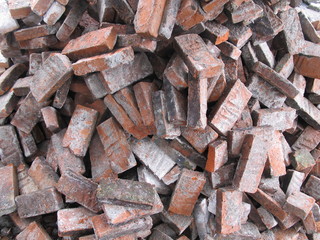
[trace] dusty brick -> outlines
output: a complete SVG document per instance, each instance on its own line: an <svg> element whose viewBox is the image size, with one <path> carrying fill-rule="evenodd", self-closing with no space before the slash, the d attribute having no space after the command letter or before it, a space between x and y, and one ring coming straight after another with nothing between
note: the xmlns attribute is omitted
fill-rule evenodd
<svg viewBox="0 0 320 240"><path fill-rule="evenodd" d="M9 10L12 17L12 18L16 19L20 19L26 17L30 14L31 10L30 1L25 1L19 0L21 1L16 1L10 0L12 1L8 1Z"/></svg>
<svg viewBox="0 0 320 240"><path fill-rule="evenodd" d="M170 39L174 26L175 22L176 22L176 18L181 2L181 0L167 0L165 4L161 21L158 33L158 35L167 39Z"/></svg>
<svg viewBox="0 0 320 240"><path fill-rule="evenodd" d="M291 162L293 167L298 171L303 171L309 168L312 168L315 164L316 163L313 157L309 151L305 149L299 149L301 150L297 150L291 153Z"/></svg>
<svg viewBox="0 0 320 240"><path fill-rule="evenodd" d="M19 216L22 218L26 218L54 212L60 209L64 206L63 200L60 194L53 188L49 188L42 190L38 191L27 194L20 195L15 198L16 202Z"/></svg>
<svg viewBox="0 0 320 240"><path fill-rule="evenodd" d="M223 72L218 79L210 95L208 93L208 102L210 102L217 101L222 95L225 89L227 84L226 80L225 73Z"/></svg>
<svg viewBox="0 0 320 240"><path fill-rule="evenodd" d="M170 202L168 210L173 213L189 216L191 215L197 199L206 181L204 175L199 172L191 171L192 170L183 169L172 196Z"/></svg>
<svg viewBox="0 0 320 240"><path fill-rule="evenodd" d="M289 54L285 54L279 61L274 68L274 70L283 76L283 77L288 78L291 74L294 68L293 56Z"/></svg>
<svg viewBox="0 0 320 240"><path fill-rule="evenodd" d="M307 126L300 135L297 140L296 140L292 146L292 147L294 150L305 149L310 151L316 148L320 141L320 131L313 128L309 126Z"/></svg>
<svg viewBox="0 0 320 240"><path fill-rule="evenodd" d="M320 59L319 57L315 57L299 55L294 55L294 70L298 73L304 76L312 78L320 78L320 73L316 66L318 66Z"/></svg>
<svg viewBox="0 0 320 240"><path fill-rule="evenodd" d="M58 115L58 112L53 107L49 106L41 109L41 113L45 123L47 129L52 132L55 133L61 130L60 127L60 123Z"/></svg>
<svg viewBox="0 0 320 240"><path fill-rule="evenodd" d="M18 129L17 130L17 131L19 138L22 149L25 157L29 157L37 152L37 146L33 137L31 133L27 133L29 134L23 132Z"/></svg>
<svg viewBox="0 0 320 240"><path fill-rule="evenodd" d="M50 6L53 2L53 0L33 0L29 3L31 3L31 10L35 13L40 16L43 16L49 8Z"/></svg>
<svg viewBox="0 0 320 240"><path fill-rule="evenodd" d="M315 78L313 79L309 79L311 80L307 82L306 88L306 92L311 93L313 93L320 94L320 79Z"/></svg>
<svg viewBox="0 0 320 240"><path fill-rule="evenodd" d="M109 27L87 33L73 40L69 41L65 48L62 50L62 54L67 55L70 59L74 60L78 60L82 58L90 57L101 54L113 49L114 45L115 45L117 36L116 31L113 27Z"/></svg>
<svg viewBox="0 0 320 240"><path fill-rule="evenodd" d="M81 175L70 170L67 170L60 178L56 186L57 190L66 196L68 199L78 203L83 206L95 213L99 212L102 209L96 197L96 193L98 185L91 180ZM73 187L77 185L77 188Z"/></svg>
<svg viewBox="0 0 320 240"><path fill-rule="evenodd" d="M193 217L191 216L186 216L178 214L171 213L165 210L164 209L160 215L161 220L169 225L178 235L182 234L186 228L190 225L193 220Z"/></svg>
<svg viewBox="0 0 320 240"><path fill-rule="evenodd" d="M23 157L22 153L17 136L17 135L13 126L7 125L3 125L5 126L0 126L0 141L1 155L0 153L1 161L2 163L7 164L11 163L16 166L19 166L22 162L23 164Z"/></svg>
<svg viewBox="0 0 320 240"><path fill-rule="evenodd" d="M72 65L74 72L75 75L81 76L92 72L101 71L114 68L122 64L127 64L134 60L134 56L133 49L130 47L126 47L128 48L124 48L116 50L112 52L92 57L82 59L73 64Z"/></svg>
<svg viewBox="0 0 320 240"><path fill-rule="evenodd" d="M153 72L152 66L147 57L144 53L138 53L137 55L136 53L132 62L132 58L129 63L120 65L111 69L105 70L100 73L102 82L106 89L109 94L112 94L125 87L131 84L152 74ZM117 78L117 81L113 80Z"/></svg>
<svg viewBox="0 0 320 240"><path fill-rule="evenodd" d="M87 232L93 228L91 221L91 218L96 215L92 212L83 207L80 207L76 208L70 208L59 210L57 213L57 217L58 233L60 237L74 235L83 234Z"/></svg>
<svg viewBox="0 0 320 240"><path fill-rule="evenodd" d="M261 207L260 206L257 210L260 217L262 221L268 229L272 229L274 227L278 224L277 222L271 213L266 210L265 208Z"/></svg>
<svg viewBox="0 0 320 240"><path fill-rule="evenodd" d="M56 108L61 109L67 101L68 94L70 87L71 82L71 78L68 80L56 91L52 106Z"/></svg>
<svg viewBox="0 0 320 240"><path fill-rule="evenodd" d="M301 187L305 177L305 174L294 170L289 169L287 173L284 180L285 185L285 189L286 195L287 197L291 195L293 193L300 190Z"/></svg>
<svg viewBox="0 0 320 240"><path fill-rule="evenodd" d="M253 2L254 1L246 1L237 8L235 9L230 13L232 22L235 23L243 22L246 23L250 22L249 23L262 16L263 15L263 11L261 7Z"/></svg>
<svg viewBox="0 0 320 240"><path fill-rule="evenodd" d="M241 54L242 53L240 49L239 49L231 43L226 41L218 45L218 47L224 55L234 60L238 60Z"/></svg>
<svg viewBox="0 0 320 240"><path fill-rule="evenodd" d="M219 140L212 142L208 147L208 154L205 170L209 172L214 172L224 165L227 162L228 158L227 146L227 142L223 140Z"/></svg>
<svg viewBox="0 0 320 240"><path fill-rule="evenodd" d="M254 45L255 52L259 61L263 63L272 68L274 68L275 64L275 58L269 47L269 45L265 42L263 43L261 43L255 46ZM281 72L279 71L275 70L278 72ZM280 62L282 60L281 58Z"/></svg>
<svg viewBox="0 0 320 240"><path fill-rule="evenodd" d="M300 94L304 95L306 88L307 83L305 77L301 75L294 72L289 76L288 80L289 79L292 82L295 87L299 90Z"/></svg>
<svg viewBox="0 0 320 240"><path fill-rule="evenodd" d="M224 135L231 129L239 117L241 113L247 104L252 94L249 91L238 79L230 89L224 98L220 99L218 103L216 108L210 113L209 118L209 124L217 130ZM221 120L224 119L224 121Z"/></svg>
<svg viewBox="0 0 320 240"><path fill-rule="evenodd" d="M43 227L38 223L34 221L29 224L27 228L26 228L16 236L16 238L17 240L34 239L51 240L52 239Z"/></svg>
<svg viewBox="0 0 320 240"><path fill-rule="evenodd" d="M0 204L1 202L0 214L1 216L14 212L16 209L15 197L17 196L19 191L18 186L18 181L16 169L13 165L7 165L9 166L2 167L0 168L1 178L1 191Z"/></svg>
<svg viewBox="0 0 320 240"><path fill-rule="evenodd" d="M1 3L0 17L1 15L0 20L1 24L0 25L0 34L3 35L10 32L15 30L19 28L19 25L17 21L11 16L8 4L8 2L4 0L1 0L0 5Z"/></svg>
<svg viewBox="0 0 320 240"><path fill-rule="evenodd" d="M35 183L28 173L28 169L27 165L23 164L20 164L17 168L17 173L19 189L20 194L26 194L34 192L39 190L38 186Z"/></svg>
<svg viewBox="0 0 320 240"><path fill-rule="evenodd" d="M255 52L252 44L250 43L252 42L249 42L243 46L241 50L242 51L242 55L241 56L246 66L251 70L255 64L257 61L258 63L258 59Z"/></svg>
<svg viewBox="0 0 320 240"><path fill-rule="evenodd" d="M52 26L44 25L43 25L32 27L21 29L14 32L15 39L18 41L22 41L29 40L36 38L42 37L50 35L55 34L60 26L60 24L57 24Z"/></svg>
<svg viewBox="0 0 320 240"><path fill-rule="evenodd" d="M46 13L45 13L43 17L43 21L46 23L50 26L51 26L57 23L57 22L62 16L66 9L64 5L61 4L57 1L55 1L49 8Z"/></svg>
<svg viewBox="0 0 320 240"><path fill-rule="evenodd" d="M78 104L73 114L66 132L63 139L62 144L63 147L67 147L77 156L85 156L86 153L89 146L90 141L94 131L96 122L98 116L98 112L96 110L79 105Z"/></svg>
<svg viewBox="0 0 320 240"><path fill-rule="evenodd" d="M33 50L43 50L46 48L51 47L56 44L57 44L58 41L54 35L50 35L42 37L36 38L35 38L18 42L20 49Z"/></svg>
<svg viewBox="0 0 320 240"><path fill-rule="evenodd" d="M225 25L229 30L229 36L228 41L229 41L234 44L234 45L240 49L246 44L252 35L252 29L247 26L240 25L238 24L226 23L226 25Z"/></svg>
<svg viewBox="0 0 320 240"><path fill-rule="evenodd" d="M0 95L2 95L6 92L13 86L16 81L23 73L27 71L27 69L25 65L18 63L13 65L4 72L0 77Z"/></svg>
<svg viewBox="0 0 320 240"><path fill-rule="evenodd" d="M97 99L102 98L106 95L107 95L107 91L103 85L98 73L93 73L84 76L84 79L87 86L93 96L93 97Z"/></svg>
<svg viewBox="0 0 320 240"><path fill-rule="evenodd" d="M205 32L203 34L204 37L208 39L213 43L217 45L228 40L229 34L229 29L226 27L220 24L213 22L206 22L205 24L206 28Z"/></svg>
<svg viewBox="0 0 320 240"><path fill-rule="evenodd" d="M134 12L132 8L128 2L127 0L111 0L111 2L112 6L122 20L127 24L132 24L135 16Z"/></svg>
<svg viewBox="0 0 320 240"><path fill-rule="evenodd" d="M33 221L33 218L25 219L20 218L17 212L12 212L14 213L9 214L10 218L14 224L18 227L20 231L22 231L26 228L27 228L29 224Z"/></svg>
<svg viewBox="0 0 320 240"><path fill-rule="evenodd" d="M16 96L13 91L14 90L11 90L4 94L5 95L0 96L0 116L1 118L6 117L8 117L16 107L17 104L19 99Z"/></svg>
<svg viewBox="0 0 320 240"><path fill-rule="evenodd" d="M42 64L42 57L40 53L32 53L31 55L30 53L29 60L29 69L28 73L33 75L41 66Z"/></svg>
<svg viewBox="0 0 320 240"><path fill-rule="evenodd" d="M315 199L301 192L294 192L287 198L286 202L283 207L284 209L285 210L297 216L302 219L305 219L311 210L315 202Z"/></svg>
<svg viewBox="0 0 320 240"><path fill-rule="evenodd" d="M175 48L188 67L190 72L194 78L198 78L198 79L214 77L220 73L222 69L222 63L216 59L209 51L207 47L203 41L198 35L194 34L186 34L186 35L175 37Z"/></svg>

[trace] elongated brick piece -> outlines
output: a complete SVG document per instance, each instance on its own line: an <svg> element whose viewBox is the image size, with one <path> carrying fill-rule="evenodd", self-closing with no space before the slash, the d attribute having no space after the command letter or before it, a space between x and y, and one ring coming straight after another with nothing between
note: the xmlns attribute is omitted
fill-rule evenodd
<svg viewBox="0 0 320 240"><path fill-rule="evenodd" d="M167 39L170 39L174 26L175 22L176 22L176 18L181 2L181 0L166 0L165 6L162 17L161 22L158 33L161 37L163 37Z"/></svg>
<svg viewBox="0 0 320 240"><path fill-rule="evenodd" d="M0 199L0 216L1 216L14 212L16 209L15 197L17 196L19 191L18 186L18 181L16 169L13 165L9 165L0 168L0 174L1 178L0 185L1 192Z"/></svg>
<svg viewBox="0 0 320 240"><path fill-rule="evenodd" d="M101 209L100 205L97 200L96 196L96 192L98 185L91 180L77 173L70 171L72 170L67 170L60 178L56 186L57 190L63 194L69 199L78 203L90 210L96 213ZM73 186L77 186L76 188Z"/></svg>
<svg viewBox="0 0 320 240"><path fill-rule="evenodd" d="M98 112L96 110L79 105L78 104L75 110L70 121L68 128L64 136L62 144L63 147L67 147L77 156L85 156L86 153L89 146L90 141L94 131L96 122L98 116Z"/></svg>
<svg viewBox="0 0 320 240"><path fill-rule="evenodd" d="M164 77L176 88L179 90L183 90L184 88L188 87L188 68L185 64L182 59L179 55L173 55L169 61L163 73Z"/></svg>
<svg viewBox="0 0 320 240"><path fill-rule="evenodd" d="M4 94L5 95L0 96L0 117L8 117L12 112L16 106L18 102L18 99L12 90L11 90Z"/></svg>
<svg viewBox="0 0 320 240"><path fill-rule="evenodd" d="M100 55L82 59L73 64L72 65L73 70L75 75L80 76L93 72L101 71L114 68L122 64L127 64L134 60L134 53L132 48L131 47L127 47L125 48L119 49L112 52Z"/></svg>
<svg viewBox="0 0 320 240"><path fill-rule="evenodd" d="M53 0L35 0L31 1L31 8L33 12L40 16L43 16L53 2Z"/></svg>
<svg viewBox="0 0 320 240"><path fill-rule="evenodd" d="M298 191L291 194L286 200L286 202L283 207L284 209L285 210L297 216L302 219L305 219L311 210L315 202L315 199L303 193Z"/></svg>
<svg viewBox="0 0 320 240"><path fill-rule="evenodd" d="M227 146L227 142L223 140L219 140L212 142L208 147L208 154L205 170L209 172L214 172L224 165L227 162L228 158Z"/></svg>
<svg viewBox="0 0 320 240"><path fill-rule="evenodd" d="M1 0L0 5L1 3L0 16L0 23L1 21L0 28L0 34L3 35L10 32L15 30L19 28L19 25L17 21L12 17L9 9L8 2L4 0Z"/></svg>
<svg viewBox="0 0 320 240"><path fill-rule="evenodd" d="M221 62L216 59L209 51L206 45L199 35L193 34L180 35L182 36L175 37L175 46L177 51L184 61L187 66L188 66L189 70L194 78L202 79L203 78L208 78L220 75L223 66L222 66Z"/></svg>
<svg viewBox="0 0 320 240"><path fill-rule="evenodd" d="M51 26L57 23L57 22L61 17L65 11L66 10L65 6L64 6L58 2L53 2L53 3L43 17L43 21L47 24Z"/></svg>
<svg viewBox="0 0 320 240"><path fill-rule="evenodd" d="M54 54L49 56L42 66L35 74L30 85L30 88L33 95L38 102L43 102L50 98L54 94L72 75L72 68L70 60L65 56L61 54Z"/></svg>
<svg viewBox="0 0 320 240"><path fill-rule="evenodd" d="M303 131L298 138L291 147L295 150L301 149L305 149L310 151L314 149L319 144L320 140L320 131L313 128L309 126L307 126Z"/></svg>
<svg viewBox="0 0 320 240"><path fill-rule="evenodd" d="M49 188L47 189L38 191L27 194L20 195L16 197L16 202L19 216L22 218L26 218L36 216L53 212L57 211L64 206L63 200L60 193L57 192L55 188Z"/></svg>
<svg viewBox="0 0 320 240"><path fill-rule="evenodd" d="M98 133L102 144L107 155L113 172L117 173L121 173L133 167L137 164L135 159L131 151L130 146L127 141L125 134L113 117L109 119L100 124L97 128Z"/></svg>
<svg viewBox="0 0 320 240"><path fill-rule="evenodd" d="M20 63L18 63L13 65L4 72L0 77L0 95L2 95L12 87L17 79L27 70L26 66Z"/></svg>
<svg viewBox="0 0 320 240"><path fill-rule="evenodd" d="M101 54L109 50L112 50L115 44L117 35L116 36L116 31L113 27L109 27L87 33L73 40L69 41L65 48L62 50L62 54L66 55L73 60L77 60L83 58L90 57Z"/></svg>
<svg viewBox="0 0 320 240"><path fill-rule="evenodd" d="M57 212L57 217L58 233L60 237L65 236L76 235L85 233L93 228L91 221L91 218L96 215L96 214L83 207L80 207L76 208L72 208L62 209Z"/></svg>
<svg viewBox="0 0 320 240"><path fill-rule="evenodd" d="M42 37L50 35L55 34L58 29L60 26L60 24L56 24L58 25L51 26L45 25L41 25L33 27L22 29L18 30L14 32L14 35L17 41L21 41L28 40L40 37Z"/></svg>
<svg viewBox="0 0 320 240"><path fill-rule="evenodd" d="M194 171L185 169L183 169L172 196L170 202L169 206L168 211L173 213L187 216L191 215L196 202L201 191L204 186L206 180L203 174L199 172Z"/></svg>
<svg viewBox="0 0 320 240"><path fill-rule="evenodd" d="M304 76L312 78L320 78L320 74L319 69L315 66L318 66L320 59L319 57L314 57L301 55L295 55L294 58L294 68L296 72Z"/></svg>
<svg viewBox="0 0 320 240"><path fill-rule="evenodd" d="M244 85L240 80L237 80L226 95L225 97L221 98L217 104L216 108L210 113L209 120L209 124L215 129L224 135L231 129L239 117L241 113L247 104L249 100L252 95L248 89Z"/></svg>
<svg viewBox="0 0 320 240"><path fill-rule="evenodd" d="M19 233L16 237L17 240L34 239L50 240L52 239L43 227L38 223L34 221L35 222L31 222L23 231Z"/></svg>

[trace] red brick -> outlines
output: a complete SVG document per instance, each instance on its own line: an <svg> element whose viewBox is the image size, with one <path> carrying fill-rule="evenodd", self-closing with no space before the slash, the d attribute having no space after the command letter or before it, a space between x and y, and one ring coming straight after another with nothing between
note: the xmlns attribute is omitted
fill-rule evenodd
<svg viewBox="0 0 320 240"><path fill-rule="evenodd" d="M136 34L119 34L117 35L117 39L116 48L119 48L131 46L135 52L153 52L155 51L157 46L157 42L154 40L146 38L140 35L135 33Z"/></svg>
<svg viewBox="0 0 320 240"><path fill-rule="evenodd" d="M26 17L30 14L31 11L30 2L28 1L19 0L21 1L10 0L12 1L8 1L8 4L11 16L15 19L20 19Z"/></svg>
<svg viewBox="0 0 320 240"><path fill-rule="evenodd" d="M277 222L271 213L266 210L265 208L261 207L260 206L257 210L260 217L262 221L268 229L272 229L274 227L278 224Z"/></svg>
<svg viewBox="0 0 320 240"><path fill-rule="evenodd" d="M243 3L236 9L235 9L230 13L232 22L235 23L244 22L246 26L246 23L249 23L262 16L263 15L263 11L261 7L253 2L254 1L248 1Z"/></svg>
<svg viewBox="0 0 320 240"><path fill-rule="evenodd" d="M35 222L30 223L28 227L24 229L21 233L19 233L16 237L17 240L36 239L47 240L51 240L51 238L44 228L38 223L34 221Z"/></svg>
<svg viewBox="0 0 320 240"><path fill-rule="evenodd" d="M19 189L19 193L22 195L24 194L28 194L39 190L38 186L35 183L28 173L28 167L24 164L22 164L17 167L17 173Z"/></svg>
<svg viewBox="0 0 320 240"><path fill-rule="evenodd" d="M134 15L135 15L133 10L128 1L124 0L111 0L111 2L112 6L122 20L127 24L132 24L134 19Z"/></svg>
<svg viewBox="0 0 320 240"><path fill-rule="evenodd" d="M286 202L283 207L286 211L295 215L302 219L305 219L311 210L315 202L315 199L301 192L294 192L287 198Z"/></svg>
<svg viewBox="0 0 320 240"><path fill-rule="evenodd" d="M175 22L176 22L176 18L181 2L181 0L166 0L166 1L162 17L161 22L158 33L158 35L167 39L170 39L174 26Z"/></svg>
<svg viewBox="0 0 320 240"><path fill-rule="evenodd" d="M90 57L101 54L113 49L115 44L117 35L116 36L116 31L113 27L109 27L87 33L73 40L69 41L65 48L62 50L62 54L66 55L73 60L77 60L83 58Z"/></svg>
<svg viewBox="0 0 320 240"><path fill-rule="evenodd" d="M9 91L3 95L0 96L0 116L1 118L6 117L8 117L16 107L17 104L19 99L15 95L13 90L11 90Z"/></svg>
<svg viewBox="0 0 320 240"><path fill-rule="evenodd" d="M208 39L213 43L217 45L228 40L229 34L229 29L226 27L220 24L213 22L207 22L205 23L206 29L203 36Z"/></svg>
<svg viewBox="0 0 320 240"><path fill-rule="evenodd" d="M2 23L0 29L0 34L3 35L19 28L19 25L17 21L11 16L9 8L7 1L1 1L1 5L2 7L0 11L1 15L1 17L0 19Z"/></svg>
<svg viewBox="0 0 320 240"><path fill-rule="evenodd" d="M23 73L27 71L27 70L26 66L20 63L18 63L13 65L4 72L0 77L0 95L2 95L6 92L13 86L15 82Z"/></svg>
<svg viewBox="0 0 320 240"><path fill-rule="evenodd" d="M229 22L230 23L226 23L226 27L230 28L229 29L229 36L228 41L229 41L234 44L234 45L240 49L248 42L252 35L252 30L248 26L236 25L233 24Z"/></svg>
<svg viewBox="0 0 320 240"><path fill-rule="evenodd" d="M307 126L303 131L298 138L291 147L295 150L301 149L305 149L310 151L316 148L316 147L320 141L320 131L313 128L309 126Z"/></svg>
<svg viewBox="0 0 320 240"><path fill-rule="evenodd" d="M42 37L50 35L55 34L60 26L60 24L55 24L57 25L50 26L46 25L42 25L33 27L25 28L14 32L14 35L17 41L21 41L30 40L36 38Z"/></svg>
<svg viewBox="0 0 320 240"><path fill-rule="evenodd" d="M19 191L18 186L18 181L16 169L13 165L7 165L9 166L2 167L0 168L1 184L1 191L0 204L1 202L0 214L1 216L14 212L16 209L15 197L17 196Z"/></svg>
<svg viewBox="0 0 320 240"><path fill-rule="evenodd" d="M50 131L54 133L58 132L60 129L60 123L58 115L58 112L53 107L49 106L41 109L42 116L46 125L46 128Z"/></svg>
<svg viewBox="0 0 320 240"><path fill-rule="evenodd" d="M293 56L289 54L285 54L279 61L276 65L274 69L276 69L274 70L283 76L283 77L288 78L291 74L294 68Z"/></svg>
<svg viewBox="0 0 320 240"><path fill-rule="evenodd" d="M50 26L51 26L57 23L57 22L62 16L66 9L64 5L61 4L57 1L55 1L49 8L46 13L45 13L43 17L43 21L46 23Z"/></svg>
<svg viewBox="0 0 320 240"><path fill-rule="evenodd" d="M214 172L224 165L227 162L228 158L227 146L227 142L223 140L219 140L212 142L208 147L208 154L205 170L209 172Z"/></svg>
<svg viewBox="0 0 320 240"><path fill-rule="evenodd" d="M304 171L309 168L312 168L315 164L316 163L313 157L309 151L305 149L299 149L301 150L297 150L291 153L291 162L293 167L298 171Z"/></svg>
<svg viewBox="0 0 320 240"><path fill-rule="evenodd" d="M261 43L255 46L254 45L255 52L257 56L258 60L270 67L273 68L275 67L275 57L271 51L268 44L265 42L263 43ZM286 63L288 62L282 63L282 60L285 58L282 58L278 63L276 68L275 70L280 73L280 72L284 71L282 69L287 66ZM291 56L291 61L293 64L293 59ZM289 76L285 76L283 77L287 77Z"/></svg>
<svg viewBox="0 0 320 240"><path fill-rule="evenodd" d="M161 220L166 223L179 235L181 235L184 231L191 223L193 219L193 217L191 216L187 216L171 213L165 210L164 209L160 215Z"/></svg>
<svg viewBox="0 0 320 240"><path fill-rule="evenodd" d="M223 93L225 89L227 84L226 80L225 73L223 72L218 79L210 95L208 93L208 102L210 102L217 101Z"/></svg>
<svg viewBox="0 0 320 240"><path fill-rule="evenodd" d="M299 55L294 55L294 69L297 73L307 77L314 78L320 78L320 73L316 66L318 66L320 59L319 57L314 57Z"/></svg>

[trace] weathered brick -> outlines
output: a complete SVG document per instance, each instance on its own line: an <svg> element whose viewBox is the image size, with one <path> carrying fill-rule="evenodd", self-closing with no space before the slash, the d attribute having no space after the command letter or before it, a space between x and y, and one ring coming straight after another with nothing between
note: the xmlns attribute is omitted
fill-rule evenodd
<svg viewBox="0 0 320 240"><path fill-rule="evenodd" d="M96 193L98 185L91 180L81 175L70 170L67 170L60 178L56 186L57 190L63 194L69 199L76 202L90 210L96 213L100 211L101 207L96 197ZM76 188L73 186L77 186Z"/></svg>
<svg viewBox="0 0 320 240"><path fill-rule="evenodd" d="M27 165L23 164L20 164L17 168L17 174L19 186L19 192L21 195L26 194L28 194L39 190L38 186L35 183L28 173L28 169Z"/></svg>
<svg viewBox="0 0 320 240"><path fill-rule="evenodd" d="M0 16L1 16L0 19L1 24L0 25L0 34L3 35L19 28L19 25L17 21L11 16L8 4L8 2L4 0L1 0L0 5L1 3Z"/></svg>
<svg viewBox="0 0 320 240"><path fill-rule="evenodd" d="M17 240L34 239L50 240L52 239L43 227L38 223L34 221L35 222L31 222L23 231L19 233L16 237Z"/></svg>
<svg viewBox="0 0 320 240"><path fill-rule="evenodd" d="M309 168L312 168L315 164L316 163L313 157L309 151L305 149L299 149L301 150L297 150L291 153L291 162L293 167L298 171L303 171Z"/></svg>
<svg viewBox="0 0 320 240"><path fill-rule="evenodd" d="M228 41L229 41L234 44L234 45L240 49L248 42L252 35L252 29L247 26L245 26L237 24L233 24L229 22L225 25L229 30L229 36Z"/></svg>
<svg viewBox="0 0 320 240"><path fill-rule="evenodd" d="M16 81L23 73L27 71L26 65L19 63L13 65L4 72L0 77L0 95L2 95L6 92L13 86Z"/></svg>
<svg viewBox="0 0 320 240"><path fill-rule="evenodd" d="M258 207L260 208L257 208L258 213L262 221L268 229L272 229L274 227L278 224L276 220L271 213L266 210L266 209L262 207Z"/></svg>
<svg viewBox="0 0 320 240"><path fill-rule="evenodd" d="M320 141L320 131L313 128L309 126L307 126L300 135L297 140L296 140L292 146L292 147L294 150L305 149L310 151L316 148Z"/></svg>
<svg viewBox="0 0 320 240"><path fill-rule="evenodd" d="M53 212L57 211L64 206L63 200L60 194L53 188L50 188L38 191L27 194L20 195L15 198L16 202L19 216L22 218L26 218L36 216Z"/></svg>
<svg viewBox="0 0 320 240"><path fill-rule="evenodd" d="M319 57L315 57L300 55L294 55L294 70L298 73L304 76L312 78L320 78L320 73L316 66L318 66L320 59Z"/></svg>
<svg viewBox="0 0 320 240"><path fill-rule="evenodd" d="M19 99L15 95L13 90L11 90L9 91L3 95L0 96L0 116L1 118L6 117L8 117L16 107L17 104Z"/></svg>
<svg viewBox="0 0 320 240"><path fill-rule="evenodd" d="M181 0L167 0L165 4L161 21L158 33L158 35L167 39L170 39L174 26L175 22L176 22L176 18L181 2Z"/></svg>
<svg viewBox="0 0 320 240"><path fill-rule="evenodd" d="M183 233L186 228L190 225L193 220L193 217L191 216L186 216L178 214L171 213L165 210L164 209L160 215L162 221L166 223L179 235Z"/></svg>
<svg viewBox="0 0 320 240"><path fill-rule="evenodd" d="M43 16L49 8L50 6L53 2L53 0L33 0L29 3L31 3L31 10L35 13L40 16Z"/></svg>
<svg viewBox="0 0 320 240"><path fill-rule="evenodd" d="M60 127L60 122L61 122L59 118L58 113L55 108L49 106L41 109L41 113L45 123L47 129L52 132L55 133L61 130Z"/></svg>
<svg viewBox="0 0 320 240"><path fill-rule="evenodd" d="M289 54L285 54L278 62L274 68L274 70L283 76L283 77L288 78L291 74L294 69L294 67L293 56Z"/></svg>
<svg viewBox="0 0 320 240"><path fill-rule="evenodd" d="M226 27L220 24L213 22L206 22L205 24L206 28L205 32L203 34L204 37L208 39L212 42L217 45L228 40L229 34L229 29Z"/></svg>
<svg viewBox="0 0 320 240"><path fill-rule="evenodd" d="M49 8L46 13L45 13L43 17L43 21L46 23L50 26L51 26L57 23L57 22L62 16L66 9L64 5L61 4L57 1L55 1Z"/></svg>
<svg viewBox="0 0 320 240"><path fill-rule="evenodd" d="M225 41L218 45L218 47L221 51L221 53L230 58L237 61L241 54L242 53L240 49L239 49L231 43L227 41Z"/></svg>
<svg viewBox="0 0 320 240"><path fill-rule="evenodd" d="M0 206L1 204L0 210L0 214L1 216L14 212L16 209L15 197L17 196L19 191L18 186L18 181L16 169L13 165L7 165L9 166L1 167L0 170L1 181L1 185Z"/></svg>
<svg viewBox="0 0 320 240"><path fill-rule="evenodd" d="M239 117L241 113L247 104L252 94L250 92L238 79L227 93L226 96L220 99L215 108L209 115L209 124L215 129L224 135L231 129Z"/></svg>
<svg viewBox="0 0 320 240"><path fill-rule="evenodd" d="M21 41L30 40L36 38L42 37L50 35L55 34L60 26L60 24L57 24L52 26L44 25L43 25L32 27L21 29L14 32L14 35L17 41Z"/></svg>
<svg viewBox="0 0 320 240"><path fill-rule="evenodd" d="M224 165L227 161L228 160L227 143L225 140L219 140L212 142L208 147L208 154L205 170L209 172L214 172Z"/></svg>
<svg viewBox="0 0 320 240"><path fill-rule="evenodd" d="M232 22L235 23L243 22L246 23L250 22L249 23L262 16L263 15L263 11L261 7L253 2L254 1L247 1L243 3L237 8L232 10L231 14L230 12Z"/></svg>
<svg viewBox="0 0 320 240"><path fill-rule="evenodd" d="M8 1L9 10L12 17L12 18L16 19L20 19L26 17L30 14L31 10L30 1L25 1L19 0L21 1L16 1L10 0L12 1Z"/></svg>
<svg viewBox="0 0 320 240"><path fill-rule="evenodd" d="M132 8L128 2L127 0L111 0L111 2L112 6L122 20L127 24L132 24L135 16L134 12Z"/></svg>
<svg viewBox="0 0 320 240"><path fill-rule="evenodd" d="M305 219L311 210L315 202L315 199L303 193L298 191L291 194L286 200L286 202L283 207L286 211L295 215L302 219Z"/></svg>
<svg viewBox="0 0 320 240"><path fill-rule="evenodd" d="M62 50L62 54L66 55L73 60L77 60L83 58L90 57L101 54L113 49L114 45L115 45L117 36L116 31L113 27L109 27L87 33L73 40L69 41L65 48Z"/></svg>

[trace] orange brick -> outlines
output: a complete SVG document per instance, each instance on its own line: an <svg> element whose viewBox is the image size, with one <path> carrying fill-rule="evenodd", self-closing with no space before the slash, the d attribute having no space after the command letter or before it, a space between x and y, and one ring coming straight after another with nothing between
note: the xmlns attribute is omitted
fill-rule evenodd
<svg viewBox="0 0 320 240"><path fill-rule="evenodd" d="M53 2L53 0L32 0L31 3L31 10L35 13L40 16L43 16L49 8L50 6Z"/></svg>
<svg viewBox="0 0 320 240"><path fill-rule="evenodd" d="M216 141L211 143L208 147L208 154L205 170L209 172L214 172L224 165L227 162L228 158L227 146L227 142L223 140L218 140Z"/></svg>
<svg viewBox="0 0 320 240"><path fill-rule="evenodd" d="M51 238L47 232L45 230L40 224L36 222L31 222L28 227L24 229L21 233L19 233L16 237L17 240L35 239L50 240L51 240Z"/></svg>
<svg viewBox="0 0 320 240"><path fill-rule="evenodd" d="M16 204L14 200L15 198L18 194L19 189L18 188L18 181L16 169L13 165L7 165L9 166L1 167L0 169L1 183L0 206L1 204L0 210L0 214L1 216L14 212L16 209Z"/></svg>

